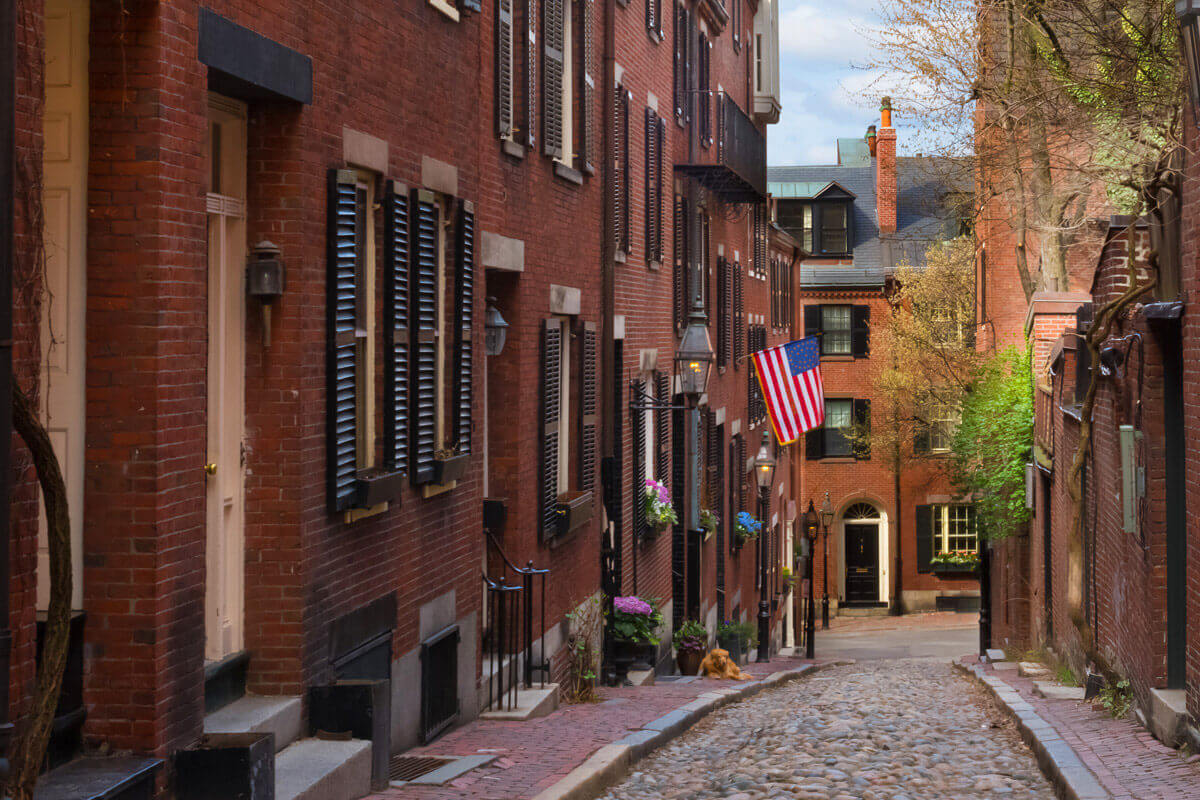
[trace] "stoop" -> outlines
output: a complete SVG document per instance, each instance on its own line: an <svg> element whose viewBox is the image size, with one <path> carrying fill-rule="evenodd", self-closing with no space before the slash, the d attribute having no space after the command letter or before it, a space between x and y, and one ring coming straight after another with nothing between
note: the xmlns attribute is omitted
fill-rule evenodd
<svg viewBox="0 0 1200 800"><path fill-rule="evenodd" d="M1187 718L1185 690L1151 689L1150 694L1150 705L1149 712L1146 716L1146 726L1155 737L1170 747L1177 747L1186 732Z"/></svg>
<svg viewBox="0 0 1200 800"><path fill-rule="evenodd" d="M558 708L559 688L558 683L547 683L544 688L532 689L521 689L517 691L516 706L510 710L504 708L486 711L480 714L480 718L490 720L522 721L547 716Z"/></svg>

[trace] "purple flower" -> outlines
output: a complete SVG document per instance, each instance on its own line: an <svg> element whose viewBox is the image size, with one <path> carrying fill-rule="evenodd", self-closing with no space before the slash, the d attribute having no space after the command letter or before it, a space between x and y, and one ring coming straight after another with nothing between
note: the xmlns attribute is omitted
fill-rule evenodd
<svg viewBox="0 0 1200 800"><path fill-rule="evenodd" d="M630 614L651 615L654 613L652 607L645 601L635 596L614 597L614 609L619 612Z"/></svg>

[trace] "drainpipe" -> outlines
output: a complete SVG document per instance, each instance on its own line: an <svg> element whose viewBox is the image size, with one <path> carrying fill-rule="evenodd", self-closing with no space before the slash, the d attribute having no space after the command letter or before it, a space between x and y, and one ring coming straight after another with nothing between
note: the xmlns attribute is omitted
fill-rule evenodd
<svg viewBox="0 0 1200 800"><path fill-rule="evenodd" d="M601 647L602 664L601 675L607 677L613 664L612 597L621 590L622 533L614 523L622 500L617 488L620 484L620 475L616 474L622 442L615 440L611 422L623 409L614 408L613 389L617 381L615 357L615 244L613 235L615 216L612 190L615 167L611 154L613 126L611 122L615 115L615 46L616 0L603 0L603 24L602 111L603 117L600 160L603 192L601 255L601 362L600 377L601 419L607 422L601 426L601 453L605 454L602 472L603 494L605 499L604 534L601 545L601 571L604 597L605 619Z"/></svg>
<svg viewBox="0 0 1200 800"><path fill-rule="evenodd" d="M16 23L14 0L3 0L0 4L0 431L12 431L12 283L14 253L15 95ZM11 488L9 484L10 468L10 435L5 433L0 439L0 502L4 503L0 515L0 777L8 777L7 751L12 729L9 719L9 683L11 648L9 588L9 555Z"/></svg>

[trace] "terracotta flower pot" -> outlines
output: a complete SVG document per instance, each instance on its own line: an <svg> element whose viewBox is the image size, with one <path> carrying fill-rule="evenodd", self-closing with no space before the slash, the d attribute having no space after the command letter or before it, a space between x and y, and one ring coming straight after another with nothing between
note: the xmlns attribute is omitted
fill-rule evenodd
<svg viewBox="0 0 1200 800"><path fill-rule="evenodd" d="M700 666L705 654L700 651L689 650L678 652L676 658L678 667L681 675L689 676L693 676L698 674Z"/></svg>

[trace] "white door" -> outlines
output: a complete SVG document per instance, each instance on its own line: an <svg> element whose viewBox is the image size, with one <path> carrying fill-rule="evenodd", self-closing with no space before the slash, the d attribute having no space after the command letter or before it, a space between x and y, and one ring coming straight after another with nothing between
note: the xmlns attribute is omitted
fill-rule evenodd
<svg viewBox="0 0 1200 800"><path fill-rule="evenodd" d="M243 649L244 567L244 503L245 275L246 253L245 207L246 167L246 113L243 104L211 94L209 106L208 173L208 354L207 462L203 466L207 488L206 659L216 660Z"/></svg>
<svg viewBox="0 0 1200 800"><path fill-rule="evenodd" d="M87 216L89 12L87 0L47 0L45 7L46 42L44 132L44 233L47 287L42 312L41 411L64 476L70 510L74 609L82 606L82 548L86 363L85 348ZM39 523L37 589L38 609L48 608L50 586L44 513Z"/></svg>

